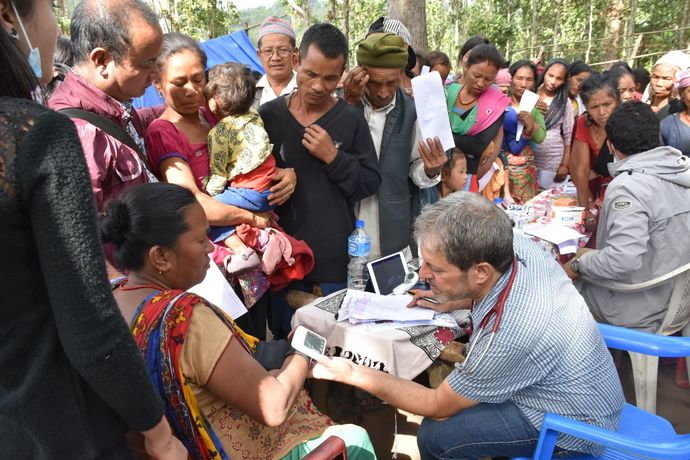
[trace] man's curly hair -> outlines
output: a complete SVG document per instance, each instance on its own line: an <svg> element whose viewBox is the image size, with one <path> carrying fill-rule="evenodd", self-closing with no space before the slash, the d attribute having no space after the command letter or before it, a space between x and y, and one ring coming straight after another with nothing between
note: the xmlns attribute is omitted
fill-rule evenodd
<svg viewBox="0 0 690 460"><path fill-rule="evenodd" d="M647 104L637 101L629 101L619 106L610 117L606 126L606 134L613 145L621 154L631 155L651 150L660 146L660 123L656 115Z"/></svg>

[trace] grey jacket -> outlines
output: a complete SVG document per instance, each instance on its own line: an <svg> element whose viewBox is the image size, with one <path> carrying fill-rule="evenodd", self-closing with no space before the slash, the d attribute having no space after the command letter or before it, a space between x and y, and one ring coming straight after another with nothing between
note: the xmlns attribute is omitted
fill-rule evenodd
<svg viewBox="0 0 690 460"><path fill-rule="evenodd" d="M580 272L588 278L611 280L629 284L641 283L662 275L690 262L690 160L674 148L665 146L627 157L608 166L613 179L607 189L597 230L597 250L586 253L580 258ZM581 292L597 320L611 324L654 331L659 328L666 312L666 305L671 295L672 283L668 282L660 286L639 293L618 293L586 283L580 286Z"/></svg>

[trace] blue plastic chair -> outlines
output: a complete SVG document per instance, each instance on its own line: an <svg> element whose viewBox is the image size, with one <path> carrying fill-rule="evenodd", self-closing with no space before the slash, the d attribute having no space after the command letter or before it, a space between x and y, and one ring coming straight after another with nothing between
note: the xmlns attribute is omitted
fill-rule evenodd
<svg viewBox="0 0 690 460"><path fill-rule="evenodd" d="M667 420L626 403L623 409L617 432L610 431L554 414L546 414L532 460L551 460L559 433L595 442L607 448L601 456L559 457L570 460L582 460L605 459L617 460L646 458L676 460L690 460L690 434L678 435ZM662 336L613 326L600 324L599 329L608 347L662 357L690 357L690 338ZM530 460L525 458L513 460Z"/></svg>

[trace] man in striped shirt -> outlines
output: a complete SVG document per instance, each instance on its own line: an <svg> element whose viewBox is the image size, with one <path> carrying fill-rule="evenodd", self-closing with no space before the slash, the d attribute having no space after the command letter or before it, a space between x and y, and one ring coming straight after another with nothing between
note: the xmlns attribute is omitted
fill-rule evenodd
<svg viewBox="0 0 690 460"><path fill-rule="evenodd" d="M554 413L608 429L616 428L624 402L621 386L615 367L586 304L556 261L528 239L513 235L511 223L503 212L483 197L465 192L458 192L424 209L414 226L424 261L419 276L427 279L437 300L471 299L473 328L469 341L471 351L463 364L457 366L436 390L340 359L320 358L313 371L314 377L330 379L358 386L397 407L426 417L419 429L417 437L422 458L474 458L490 456L528 456L532 454L545 413ZM603 450L598 446L572 437L561 436L556 444L561 450L597 454ZM504 301L498 330L492 335L497 320L494 311L500 310L502 297Z"/></svg>

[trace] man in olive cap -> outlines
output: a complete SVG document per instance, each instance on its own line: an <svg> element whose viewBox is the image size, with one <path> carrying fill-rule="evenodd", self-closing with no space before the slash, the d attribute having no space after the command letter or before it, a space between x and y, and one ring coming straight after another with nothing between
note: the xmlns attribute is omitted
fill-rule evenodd
<svg viewBox="0 0 690 460"><path fill-rule="evenodd" d="M357 46L356 55L359 66L355 71L366 75L367 80L359 100L348 101L361 108L367 121L377 154L382 180L378 193L361 201L358 207L358 218L365 221L367 230L371 238L371 257L376 258L406 249L410 243L413 209L411 201L415 187L426 188L434 186L439 182L441 168L447 159L439 140L420 142L420 135L417 125L414 101L400 89L400 71L407 65L408 55L402 37L389 33L372 33Z"/></svg>

